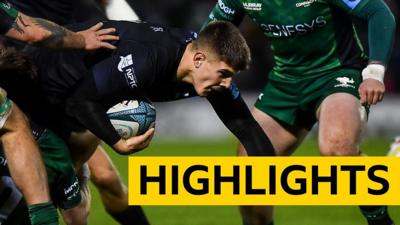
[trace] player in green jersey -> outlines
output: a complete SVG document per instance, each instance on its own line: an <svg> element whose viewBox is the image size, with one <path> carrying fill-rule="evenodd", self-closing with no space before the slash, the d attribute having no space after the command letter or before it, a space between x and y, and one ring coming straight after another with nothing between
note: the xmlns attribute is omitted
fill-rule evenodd
<svg viewBox="0 0 400 225"><path fill-rule="evenodd" d="M275 65L269 75L269 81L260 95L252 112L254 116L271 140L276 150L276 155L290 155L302 141L313 125L318 121L319 125L319 146L321 155L330 156L355 156L360 154L359 147L360 135L366 116L365 106L373 105L383 99L385 88L383 81L385 71L394 37L395 19L383 0L219 0L206 21L223 20L239 25L246 14L256 23L270 41L274 56ZM247 225L273 225L272 207L241 207L243 223ZM385 206L360 207L370 225L392 225ZM352 21L353 16L368 21L369 47L369 57L365 54L356 34ZM240 145L238 154L245 155L245 149Z"/></svg>

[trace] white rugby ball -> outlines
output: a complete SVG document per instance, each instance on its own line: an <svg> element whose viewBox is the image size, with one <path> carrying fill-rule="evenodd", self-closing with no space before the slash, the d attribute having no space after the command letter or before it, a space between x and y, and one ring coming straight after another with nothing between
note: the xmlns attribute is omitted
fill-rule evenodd
<svg viewBox="0 0 400 225"><path fill-rule="evenodd" d="M132 100L124 101L115 105L108 110L107 114L112 124L121 137L126 139L127 138L145 133L148 129L155 126L156 112L154 107L149 100L142 99L140 100Z"/></svg>

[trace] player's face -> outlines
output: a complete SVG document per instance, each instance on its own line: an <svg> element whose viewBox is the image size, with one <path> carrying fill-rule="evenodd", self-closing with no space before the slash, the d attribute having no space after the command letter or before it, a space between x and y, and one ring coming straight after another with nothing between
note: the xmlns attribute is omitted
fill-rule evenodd
<svg viewBox="0 0 400 225"><path fill-rule="evenodd" d="M196 91L199 96L206 96L210 93L214 91L219 91L225 88L229 88L232 82L232 77L236 72L229 66L224 62L219 60L213 59L207 59L209 60L195 61L195 68L193 79L193 85Z"/></svg>

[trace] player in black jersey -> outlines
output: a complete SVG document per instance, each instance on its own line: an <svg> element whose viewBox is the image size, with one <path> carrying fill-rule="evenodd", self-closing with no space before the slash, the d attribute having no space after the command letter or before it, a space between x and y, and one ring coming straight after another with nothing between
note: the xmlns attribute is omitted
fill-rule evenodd
<svg viewBox="0 0 400 225"><path fill-rule="evenodd" d="M250 155L266 155L273 154L272 147L268 139L252 117L246 105L241 98L235 85L230 85L233 74L246 67L249 60L249 54L247 46L235 27L226 23L218 23L212 24L200 34L197 40L197 33L178 30L152 24L111 21L104 23L106 27L116 27L121 40L114 44L118 46L117 51L101 51L91 54L76 51L60 52L43 49L33 49L29 52L31 57L38 67L38 80L42 94L41 98L34 96L35 91L28 91L35 86L29 81L26 90L31 98L44 99L44 101L33 101L37 104L45 103L51 106L46 108L51 113L46 114L42 109L40 113L31 112L35 119L43 123L50 121L54 122L46 125L57 129L61 121L59 111L64 112L69 119L67 125L75 124L70 129L74 131L79 131L87 128L116 149L121 153L130 153L144 147L141 142L151 138L153 130L139 137L133 137L127 140L122 140L111 125L105 113L108 108L118 102L126 99L145 96L154 101L166 101L199 95L207 97L226 126L248 147ZM40 105L35 107L26 107L27 112L45 108ZM17 74L10 70L8 74ZM57 118L50 120L55 114ZM133 77L128 73L133 71ZM23 78L19 84L23 83Z"/></svg>
<svg viewBox="0 0 400 225"><path fill-rule="evenodd" d="M236 28L228 23L214 23L200 33L198 39L196 33L147 23L135 23L119 21L105 22L105 26L111 26L117 29L120 40L116 44L119 48L113 52L101 52L91 55L80 53L58 53L45 50L30 52L34 61L44 73L39 73L39 80L48 102L53 105L64 109L67 116L76 119L76 124L87 128L121 154L128 154L145 147L135 141L142 136L135 137L125 140L120 137L111 124L106 114L107 109L122 100L131 98L146 97L153 101L169 101L198 95L207 97L221 119L225 124L243 143L249 147L249 153L253 155L262 155L272 148L267 138L249 113L235 85L231 85L232 77L236 72L246 68L250 58L246 43ZM62 59L66 68L60 72L60 68L55 69L56 61ZM81 64L80 59L85 59L86 65ZM86 71L85 67L92 65L91 69Z"/></svg>
<svg viewBox="0 0 400 225"><path fill-rule="evenodd" d="M198 95L207 97L221 119L230 130L247 146L251 155L263 155L272 153L272 148L267 138L250 114L235 85L231 85L232 77L236 72L245 69L250 59L248 48L245 41L236 28L230 24L223 22L213 23L200 33L197 39L197 33L145 23L136 23L120 21L103 22L106 27L116 27L120 40L114 44L119 48L115 51L102 51L93 54L75 51L61 52L43 49L31 49L29 53L33 61L38 67L38 80L43 97L50 106L48 110L62 110L69 117L68 125L75 125L70 129L77 131L81 128L88 129L111 146L118 152L122 154L128 154L145 147L135 141L143 136L133 137L125 140L121 138L112 126L106 115L107 109L120 101L131 98L146 97L153 101L169 101ZM52 112L49 118L35 118L41 122L46 123L51 116L60 114ZM59 123L48 124L56 129Z"/></svg>
<svg viewBox="0 0 400 225"><path fill-rule="evenodd" d="M58 217L54 207L50 201L49 192L47 185L46 173L39 152L30 132L29 126L24 115L14 103L6 97L6 92L1 88L0 95L0 117L1 139L9 164L11 174L16 184L23 193L28 204L32 224L58 224ZM98 24L87 30L77 33L72 32L47 20L31 17L19 12L12 7L5 1L0 1L0 33L6 36L14 39L47 47L60 48L74 48L95 49L101 47L106 47L113 48L113 46L103 40L115 40L116 36L106 35L114 30L113 29L103 30L99 30L103 24ZM35 173L28 173L25 171L31 171Z"/></svg>

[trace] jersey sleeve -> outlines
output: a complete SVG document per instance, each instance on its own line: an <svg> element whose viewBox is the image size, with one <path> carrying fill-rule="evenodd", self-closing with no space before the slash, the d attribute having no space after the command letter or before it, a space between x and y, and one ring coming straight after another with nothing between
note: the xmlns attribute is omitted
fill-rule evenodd
<svg viewBox="0 0 400 225"><path fill-rule="evenodd" d="M368 21L368 35L369 55L370 61L374 61L379 62L385 65L388 63L393 45L395 33L396 23L395 19L391 11L388 7L383 0L327 0L332 4L339 7L354 16Z"/></svg>
<svg viewBox="0 0 400 225"><path fill-rule="evenodd" d="M121 43L117 52L113 55L96 64L67 100L67 113L71 116L75 118L85 127L106 143L111 146L121 139L111 123L106 113L110 107L125 100L130 100L136 96L139 97L143 94L143 90L152 82L154 75L152 63L150 59L150 51L148 47L135 43Z"/></svg>
<svg viewBox="0 0 400 225"><path fill-rule="evenodd" d="M231 88L219 92L211 93L207 98L221 120L225 125L239 140L245 148L249 156L274 156L275 154L274 149L271 142L262 129L252 116L246 104L241 97L236 85L232 85Z"/></svg>
<svg viewBox="0 0 400 225"><path fill-rule="evenodd" d="M213 8L206 21L203 25L204 28L209 22L217 20L222 20L230 22L238 26L242 21L245 15L245 13L244 9L240 0L218 0L218 1L214 8Z"/></svg>
<svg viewBox="0 0 400 225"><path fill-rule="evenodd" d="M1 16L0 23L0 34L4 34L7 33L10 28L12 28L12 26L18 14L18 11L15 9L8 3L4 1L0 1L0 18Z"/></svg>

